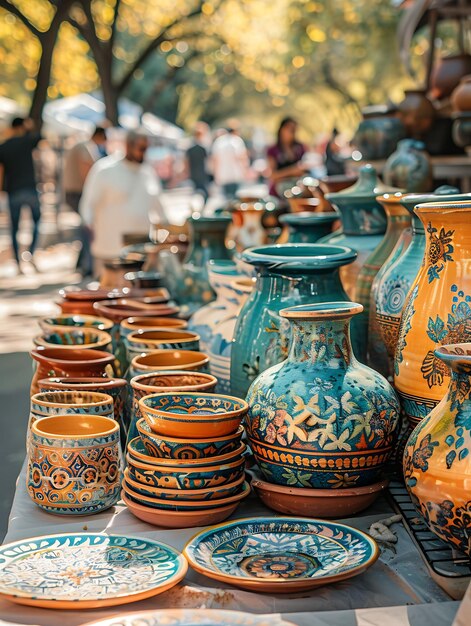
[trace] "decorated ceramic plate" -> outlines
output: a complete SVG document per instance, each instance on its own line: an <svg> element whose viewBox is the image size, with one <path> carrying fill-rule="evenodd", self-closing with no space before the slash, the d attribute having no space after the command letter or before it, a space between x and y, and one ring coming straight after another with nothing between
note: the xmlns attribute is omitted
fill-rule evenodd
<svg viewBox="0 0 471 626"><path fill-rule="evenodd" d="M243 612L205 609L167 609L165 610L149 611L125 614L88 623L83 626L294 626L275 615L265 616L255 615Z"/></svg>
<svg viewBox="0 0 471 626"><path fill-rule="evenodd" d="M127 603L153 596L167 590L183 579L187 570L187 562L181 554L170 546L144 538L90 533L52 535L23 540L0 547L0 594L13 602L45 608L74 609L96 608Z"/></svg>
<svg viewBox="0 0 471 626"><path fill-rule="evenodd" d="M206 576L244 588L277 593L291 593L350 578L364 571L375 562L379 555L375 541L364 533L346 525L319 520L287 517L265 518L261 517L237 520L213 526L195 535L185 546L184 553L193 568Z"/></svg>

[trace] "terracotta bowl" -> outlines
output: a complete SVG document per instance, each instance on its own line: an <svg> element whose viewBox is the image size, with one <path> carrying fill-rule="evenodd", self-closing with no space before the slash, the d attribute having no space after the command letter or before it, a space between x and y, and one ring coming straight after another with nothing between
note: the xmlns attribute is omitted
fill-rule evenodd
<svg viewBox="0 0 471 626"><path fill-rule="evenodd" d="M220 486L236 481L245 473L245 458L240 456L231 462L219 465L204 466L193 468L180 468L145 464L134 459L128 454L127 459L130 478L138 483L160 488L185 490L190 489L201 489Z"/></svg>
<svg viewBox="0 0 471 626"><path fill-rule="evenodd" d="M183 459L198 458L207 458L213 456L221 455L239 448L244 430L240 425L236 432L230 435L225 435L221 437L215 437L204 439L196 439L174 438L165 436L161 436L154 433L145 419L141 418L137 423L137 429L147 451L152 456L163 458Z"/></svg>
<svg viewBox="0 0 471 626"><path fill-rule="evenodd" d="M153 316L149 317L143 317L137 316L124 319L121 323L121 334L124 338L131 333L141 330L146 330L160 328L174 328L183 329L187 328L187 321L173 317L157 317Z"/></svg>
<svg viewBox="0 0 471 626"><path fill-rule="evenodd" d="M36 346L42 346L48 348L60 347L66 349L93 349L111 351L111 337L109 333L95 328L79 327L58 327L50 327L41 334L33 339Z"/></svg>
<svg viewBox="0 0 471 626"><path fill-rule="evenodd" d="M193 332L182 329L159 328L152 330L140 330L129 334L126 338L126 342L128 357L130 362L134 357L144 353L147 354L152 351L163 349L199 350L200 336Z"/></svg>
<svg viewBox="0 0 471 626"><path fill-rule="evenodd" d="M211 392L215 390L218 381L216 377L206 373L200 372L185 371L164 371L157 373L142 374L131 379L131 385L134 391L138 393L140 397L154 393L159 393L179 391L193 391Z"/></svg>
<svg viewBox="0 0 471 626"><path fill-rule="evenodd" d="M188 370L207 371L209 367L209 357L205 354L201 352L188 350L157 350L145 355L136 357L132 360L131 367L131 371L134 376L139 374L152 372L157 373L162 371L173 370L179 371L184 370Z"/></svg>
<svg viewBox="0 0 471 626"><path fill-rule="evenodd" d="M125 319L133 316L148 317L165 317L176 316L180 311L179 307L167 303L169 298L168 295L164 295L160 298L153 298L152 302L147 299L127 299L107 300L95 302L93 306L95 312L102 316L112 320L113 322L118 323Z"/></svg>
<svg viewBox="0 0 471 626"><path fill-rule="evenodd" d="M133 515L142 521L154 525L167 528L187 528L213 525L223 521L229 517L236 509L239 503L237 502L211 509L192 511L178 511L160 510L141 505L131 500L123 490L121 496L123 501Z"/></svg>
<svg viewBox="0 0 471 626"><path fill-rule="evenodd" d="M100 393L108 394L114 396L116 388L124 392L127 385L127 381L120 378L113 378L85 377L81 378L65 377L51 377L37 381L41 392L50 391L96 391Z"/></svg>
<svg viewBox="0 0 471 626"><path fill-rule="evenodd" d="M245 401L235 397L218 394L190 393L179 393L155 394L143 397L139 402L141 413L152 430L158 434L173 437L179 437L200 439L222 437L236 432L249 408Z"/></svg>
<svg viewBox="0 0 471 626"><path fill-rule="evenodd" d="M389 481L385 480L365 487L338 489L318 489L289 487L270 483L254 478L252 485L262 502L275 511L299 516L329 519L338 519L347 517L368 508L385 490Z"/></svg>
<svg viewBox="0 0 471 626"><path fill-rule="evenodd" d="M125 493L131 500L139 504L153 508L158 509L181 511L198 510L204 510L224 506L235 502L239 502L247 497L250 493L250 486L246 481L239 487L237 493L228 497L209 500L199 501L180 499L177 501L173 501L159 498L146 496L139 493L129 484L127 480L123 480L122 486Z"/></svg>
<svg viewBox="0 0 471 626"><path fill-rule="evenodd" d="M39 325L43 331L50 332L50 328L61 327L75 327L96 328L96 329L108 332L113 328L113 322L108 319L91 315L77 315L63 315L56 317L43 318L39 320Z"/></svg>
<svg viewBox="0 0 471 626"><path fill-rule="evenodd" d="M30 406L29 429L35 421L49 415L61 415L78 414L101 415L114 419L114 406L113 399L109 394L84 391L52 391L35 394L31 397Z"/></svg>
<svg viewBox="0 0 471 626"><path fill-rule="evenodd" d="M197 489L172 489L145 485L133 479L127 468L124 472L125 480L132 489L139 494L147 497L160 499L175 503L182 501L190 501L201 502L211 500L218 500L232 496L239 492L242 484L245 479L244 474L234 481L221 485Z"/></svg>
<svg viewBox="0 0 471 626"><path fill-rule="evenodd" d="M222 455L204 458L184 459L158 458L149 455L140 437L137 437L128 442L128 455L130 460L144 463L153 467L160 466L164 466L175 470L191 468L202 468L210 466L215 468L223 464L231 463L240 458L246 452L246 446L243 442L237 449Z"/></svg>

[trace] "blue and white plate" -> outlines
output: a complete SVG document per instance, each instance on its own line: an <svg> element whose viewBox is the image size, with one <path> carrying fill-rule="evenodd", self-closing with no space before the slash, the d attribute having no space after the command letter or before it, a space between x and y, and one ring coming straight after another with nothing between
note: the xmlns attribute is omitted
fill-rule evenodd
<svg viewBox="0 0 471 626"><path fill-rule="evenodd" d="M246 589L276 593L291 593L350 578L364 571L375 562L379 555L375 541L364 533L345 525L327 521L287 517L260 518L239 519L211 527L197 534L185 546L184 553L193 569L207 576Z"/></svg>
<svg viewBox="0 0 471 626"><path fill-rule="evenodd" d="M72 609L96 608L128 603L158 594L174 586L186 575L187 561L177 550L165 544L145 538L87 533L53 535L23 540L0 547L0 595L17 603L45 608Z"/></svg>
<svg viewBox="0 0 471 626"><path fill-rule="evenodd" d="M243 612L205 609L164 609L166 610L149 611L125 614L88 623L83 626L295 626L283 620L276 615L264 616L256 615Z"/></svg>

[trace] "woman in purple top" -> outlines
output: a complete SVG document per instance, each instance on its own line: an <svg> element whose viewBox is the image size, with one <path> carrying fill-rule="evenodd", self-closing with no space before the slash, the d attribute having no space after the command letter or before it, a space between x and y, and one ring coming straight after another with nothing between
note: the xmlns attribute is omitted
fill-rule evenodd
<svg viewBox="0 0 471 626"><path fill-rule="evenodd" d="M296 139L297 123L293 118L287 117L281 121L278 131L276 144L270 147L267 152L267 158L270 171L269 177L270 189L270 194L277 196L276 186L280 181L301 176L305 173L306 168L302 166L301 162L302 158L305 153L305 147Z"/></svg>

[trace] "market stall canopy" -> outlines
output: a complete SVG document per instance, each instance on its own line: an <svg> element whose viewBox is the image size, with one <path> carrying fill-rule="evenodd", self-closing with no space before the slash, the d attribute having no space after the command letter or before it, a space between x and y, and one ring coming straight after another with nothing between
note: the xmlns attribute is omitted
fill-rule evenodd
<svg viewBox="0 0 471 626"><path fill-rule="evenodd" d="M160 118L151 113L147 112L142 115L142 124L143 128L153 135L169 142L178 142L182 140L184 136L184 131L178 126Z"/></svg>

